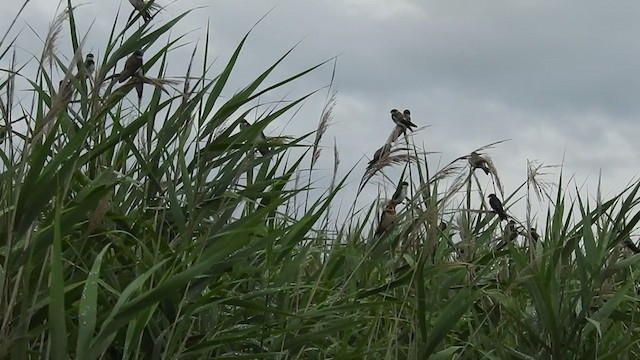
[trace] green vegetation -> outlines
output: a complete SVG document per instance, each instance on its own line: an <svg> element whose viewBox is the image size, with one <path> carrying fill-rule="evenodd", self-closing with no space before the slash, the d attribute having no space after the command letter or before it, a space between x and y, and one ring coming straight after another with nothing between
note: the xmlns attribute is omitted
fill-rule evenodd
<svg viewBox="0 0 640 360"><path fill-rule="evenodd" d="M335 177L321 197L309 196L313 182L301 184L299 172L314 173L323 133L328 125L334 98L331 89L316 133L264 140L258 135L278 117L292 113L310 93L262 112L258 121L238 132L241 120L257 107L260 96L287 86L316 67L269 84L266 79L284 57L230 98L227 81L246 42L244 38L220 74L209 74L210 54L206 48L201 71L190 65L179 83L162 79L168 67L167 52L181 43L168 37L173 26L190 14L183 14L166 23L143 22L139 13L130 23L118 18L91 80L82 78L84 30L77 29L72 9L55 19L44 47L37 74L24 74L11 48L17 43L6 35L0 44L0 57L11 66L1 70L0 92L3 132L0 199L0 358L105 359L222 359L226 358L351 359L531 359L640 358L638 255L631 255L623 245L640 220L638 182L611 199L566 198L564 189L545 186L539 176L540 166L531 165L526 181L512 194L503 194L493 163L486 174L470 169L466 154L434 173L425 154L408 143L393 150L365 172L363 184L390 166L404 166L412 197L399 210L395 224L380 237L373 237L379 212L377 200L336 228L329 214L346 179ZM494 179L507 210L518 201L539 201L548 207L545 224L537 229L542 241L532 241L530 211L517 222L516 241L500 243L508 228L485 207L487 193L479 187L479 177ZM136 49L144 49L146 77L111 83ZM53 50L65 31L76 54L69 64L58 58ZM16 102L15 79L27 78L33 91L32 102ZM126 100L141 80L145 83L144 107L139 109ZM70 83L71 97L58 85L60 69ZM264 156L254 150L269 147Z"/></svg>

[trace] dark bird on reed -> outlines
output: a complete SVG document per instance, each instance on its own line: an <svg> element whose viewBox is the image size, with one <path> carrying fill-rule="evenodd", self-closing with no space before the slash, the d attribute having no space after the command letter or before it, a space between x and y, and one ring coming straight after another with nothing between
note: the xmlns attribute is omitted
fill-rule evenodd
<svg viewBox="0 0 640 360"><path fill-rule="evenodd" d="M391 202L388 202L385 207L383 212L381 215L379 224L377 229L374 235L380 235L384 233L392 224L396 220L396 215L395 204Z"/></svg>
<svg viewBox="0 0 640 360"><path fill-rule="evenodd" d="M403 111L403 115L408 124L413 125L411 126L416 127L418 126L414 124L411 119L411 115L410 110L406 109Z"/></svg>
<svg viewBox="0 0 640 360"><path fill-rule="evenodd" d="M410 119L408 119L401 113L396 109L392 109L391 112L391 117L394 123L406 129L413 131L412 127L416 127L418 126L413 123L412 123ZM409 110L404 110L407 111Z"/></svg>
<svg viewBox="0 0 640 360"><path fill-rule="evenodd" d="M499 216L501 220L506 220L508 217L505 211L501 202L495 194L491 194L488 196L489 200L489 204L495 213Z"/></svg>
<svg viewBox="0 0 640 360"><path fill-rule="evenodd" d="M484 171L486 175L489 175L491 171L490 170L487 160L482 157L481 155L474 151L469 155L468 160L468 161L470 165L473 170L480 168Z"/></svg>
<svg viewBox="0 0 640 360"><path fill-rule="evenodd" d="M408 184L408 182L404 181L397 187L397 188L392 197L390 201L392 203L395 205L400 204L407 198Z"/></svg>
<svg viewBox="0 0 640 360"><path fill-rule="evenodd" d="M387 143L377 150L374 154L373 159L367 164L370 166L377 162L383 157L390 152L391 148L391 144Z"/></svg>
<svg viewBox="0 0 640 360"><path fill-rule="evenodd" d="M85 70L87 76L91 76L95 70L95 66L94 55L91 53L88 53L84 62L84 72Z"/></svg>
<svg viewBox="0 0 640 360"><path fill-rule="evenodd" d="M262 156L266 156L271 150L266 144L267 139L264 133L260 132L255 139L258 144L257 143L256 149ZM250 128L251 124L245 119L241 119L243 120L240 120L240 126L241 130L245 130L249 128Z"/></svg>
<svg viewBox="0 0 640 360"><path fill-rule="evenodd" d="M69 102L71 99L73 95L73 84L71 80L72 79L67 79L66 81L62 80L59 82L58 95L59 95L62 102Z"/></svg>
<svg viewBox="0 0 640 360"><path fill-rule="evenodd" d="M518 232L516 224L514 220L510 220L507 224L504 229L503 235L501 239L502 239L500 243L497 247L498 250L500 250L506 246L507 246L509 242L512 242L518 238L519 232Z"/></svg>
<svg viewBox="0 0 640 360"><path fill-rule="evenodd" d="M131 77L141 74L143 63L143 53L139 50L137 50L126 60L124 70L119 74L117 79L120 84L125 81Z"/></svg>

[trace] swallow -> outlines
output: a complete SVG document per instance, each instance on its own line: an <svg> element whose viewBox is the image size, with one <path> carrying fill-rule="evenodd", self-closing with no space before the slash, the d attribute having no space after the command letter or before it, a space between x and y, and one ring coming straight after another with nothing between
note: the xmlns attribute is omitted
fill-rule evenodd
<svg viewBox="0 0 640 360"><path fill-rule="evenodd" d="M409 124L413 124L413 126L416 127L418 126L412 123L411 119L411 115L410 110L406 109L403 111L403 115L405 119Z"/></svg>
<svg viewBox="0 0 640 360"><path fill-rule="evenodd" d="M388 202L384 209L383 213L381 215L379 224L377 229L374 235L380 235L384 233L392 224L396 220L396 215L395 204L391 202Z"/></svg>
<svg viewBox="0 0 640 360"><path fill-rule="evenodd" d="M88 53L86 57L84 64L84 68L86 72L87 76L91 76L95 70L95 65L94 56L92 53Z"/></svg>
<svg viewBox="0 0 640 360"><path fill-rule="evenodd" d="M392 197L389 203L393 203L395 205L400 204L407 198L408 182L404 181L397 187L397 188Z"/></svg>
<svg viewBox="0 0 640 360"><path fill-rule="evenodd" d="M117 79L119 83L121 83L134 76L139 75L143 65L143 53L139 50L137 50L126 60L124 70L119 74Z"/></svg>
<svg viewBox="0 0 640 360"><path fill-rule="evenodd" d="M59 83L58 94L63 102L68 102L71 100L73 93L73 85L71 80L67 79L66 81L62 80Z"/></svg>
<svg viewBox="0 0 640 360"><path fill-rule="evenodd" d="M406 129L413 131L412 127L416 127L418 126L413 123L412 123L410 119L408 119L401 113L396 109L392 109L391 112L391 117L394 123Z"/></svg>
<svg viewBox="0 0 640 360"><path fill-rule="evenodd" d="M391 144L387 143L377 150L374 154L373 159L367 164L370 166L377 162L384 156L389 153L391 149Z"/></svg>
<svg viewBox="0 0 640 360"><path fill-rule="evenodd" d="M640 248L629 238L628 238L624 240L624 245L635 254L636 254L640 253Z"/></svg>
<svg viewBox="0 0 640 360"><path fill-rule="evenodd" d="M129 1L134 8L139 12L140 12L145 22L148 22L152 17L150 13L150 10L156 7L158 5L151 3L150 5L143 0L129 0Z"/></svg>
<svg viewBox="0 0 640 360"><path fill-rule="evenodd" d="M265 132L260 132L256 138L255 140L263 144L258 144L255 149L263 156L266 156L271 150L268 145L264 145L267 141L267 139L264 133ZM248 129L251 125L246 119L242 119L240 122L240 128L243 130Z"/></svg>
<svg viewBox="0 0 640 360"><path fill-rule="evenodd" d="M495 194L491 194L488 196L489 200L489 204L490 206L493 210L499 216L501 220L506 220L508 217L505 211L501 202L497 197Z"/></svg>
<svg viewBox="0 0 640 360"><path fill-rule="evenodd" d="M490 170L487 160L482 157L481 155L474 151L468 157L468 161L473 171L474 169L480 168L484 171L486 175L489 175L491 171Z"/></svg>
<svg viewBox="0 0 640 360"><path fill-rule="evenodd" d="M514 220L510 220L505 227L503 232L503 236L499 239L501 239L500 243L497 247L497 250L500 250L507 246L509 242L512 242L517 239L519 233L517 229L516 224Z"/></svg>

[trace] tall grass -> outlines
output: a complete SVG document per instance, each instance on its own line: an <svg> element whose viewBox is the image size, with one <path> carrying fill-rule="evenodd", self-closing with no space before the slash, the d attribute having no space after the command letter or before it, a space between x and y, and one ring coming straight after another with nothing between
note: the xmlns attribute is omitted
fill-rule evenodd
<svg viewBox="0 0 640 360"><path fill-rule="evenodd" d="M366 170L362 184L393 166L404 166L403 177L412 184L412 198L403 205L393 226L380 237L373 236L379 215L375 198L365 210L350 210L350 221L331 226L330 208L337 211L347 177L338 177L339 151L334 147L334 173L330 187L320 196L308 196L312 182L298 181L304 163L315 167L337 95L330 88L317 132L276 139L260 136L276 119L297 109L310 93L263 111L259 97L285 87L323 64L269 84L266 80L288 53L228 99L228 80L249 36L244 37L219 74L209 73L210 48L203 49L203 69L193 67L196 49L180 83L166 79L167 53L181 44L168 33L189 14L180 14L167 23L143 22L138 12L130 21L117 18L96 71L89 81L76 76L82 67L84 30L77 28L71 2L53 25L36 74L23 72L12 50L17 43L7 35L0 43L0 60L8 60L0 86L3 133L0 199L0 358L155 359L209 358L472 359L529 359L640 358L640 333L637 254L631 255L624 246L640 220L638 182L612 198L593 201L581 194L568 201L561 174L553 189L541 177L545 168L532 162L521 187L510 193L503 190L496 165L487 156L490 146L475 150L487 159L489 174L473 170L466 153L437 171L409 137L397 138L386 157ZM111 81L135 49L145 49L145 75L120 84ZM499 220L486 204L487 193L498 193L515 223L512 228ZM532 240L531 194L548 209L536 241ZM33 93L32 104L16 102L15 78L27 78ZM65 30L74 54L67 64L55 54ZM125 101L140 80L145 83L144 107ZM241 122L256 108L262 114L239 132ZM526 216L508 210L517 201L527 201ZM479 177L491 179L496 189L482 189ZM70 80L71 95L58 87L58 81ZM54 69L66 75L56 79ZM304 201L301 213L295 201Z"/></svg>

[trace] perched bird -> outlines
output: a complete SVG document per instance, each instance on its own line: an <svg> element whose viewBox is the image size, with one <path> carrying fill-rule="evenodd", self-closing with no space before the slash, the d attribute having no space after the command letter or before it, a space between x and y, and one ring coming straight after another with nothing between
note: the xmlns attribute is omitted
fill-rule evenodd
<svg viewBox="0 0 640 360"><path fill-rule="evenodd" d="M410 118L408 119L401 113L396 109L392 109L391 112L391 117L394 123L406 129L413 131L412 127L416 127L418 126L411 122ZM406 113L409 110L405 110Z"/></svg>
<svg viewBox="0 0 640 360"><path fill-rule="evenodd" d="M266 156L271 150L270 150L269 146L265 145L267 139L264 133L265 132L260 132L256 138L255 140L258 142L256 149L262 156ZM243 130L250 128L251 124L245 119L240 120L240 128Z"/></svg>
<svg viewBox="0 0 640 360"><path fill-rule="evenodd" d="M59 83L58 94L61 100L66 103L70 101L73 95L74 88L71 79L67 79L66 81L62 80Z"/></svg>
<svg viewBox="0 0 640 360"><path fill-rule="evenodd" d="M384 145L375 152L373 158L368 164L370 166L377 162L384 156L389 153L391 149L391 144L387 143Z"/></svg>
<svg viewBox="0 0 640 360"><path fill-rule="evenodd" d="M413 124L411 120L411 115L410 110L406 109L403 112L404 117L407 122L411 124Z"/></svg>
<svg viewBox="0 0 640 360"><path fill-rule="evenodd" d="M377 229L374 235L380 235L384 233L392 224L395 220L396 216L395 204L390 201L386 205L382 214L381 215L379 224Z"/></svg>
<svg viewBox="0 0 640 360"><path fill-rule="evenodd" d="M445 221L441 221L439 225L438 224L438 229L443 232L447 229L448 225Z"/></svg>
<svg viewBox="0 0 640 360"><path fill-rule="evenodd" d="M501 242L500 243L497 248L499 250L505 247L509 242L513 242L517 237L519 234L514 220L510 220L507 224L504 230Z"/></svg>
<svg viewBox="0 0 640 360"><path fill-rule="evenodd" d="M408 183L409 182L403 181L397 188L392 197L389 203L393 203L395 205L402 203L407 197Z"/></svg>
<svg viewBox="0 0 640 360"><path fill-rule="evenodd" d="M481 155L474 151L468 157L468 161L470 165L473 170L480 168L484 171L486 175L489 175L491 171L490 170L487 160L482 157Z"/></svg>
<svg viewBox="0 0 640 360"><path fill-rule="evenodd" d="M142 16L144 21L146 22L150 21L152 17L150 11L151 10L156 10L158 7L158 5L154 3L148 4L150 3L147 3L143 0L128 0L135 9L136 10L141 13Z"/></svg>
<svg viewBox="0 0 640 360"><path fill-rule="evenodd" d="M143 62L143 53L139 50L137 50L126 60L124 70L119 74L117 79L120 84L125 81L131 77L136 75L140 75L140 71L142 70Z"/></svg>
<svg viewBox="0 0 640 360"><path fill-rule="evenodd" d="M489 200L489 204L495 213L497 213L501 220L506 220L508 217L505 211L501 202L495 194L491 194L488 196Z"/></svg>
<svg viewBox="0 0 640 360"><path fill-rule="evenodd" d="M91 76L95 70L95 65L94 56L92 53L88 53L86 57L84 64L84 68L87 76Z"/></svg>

